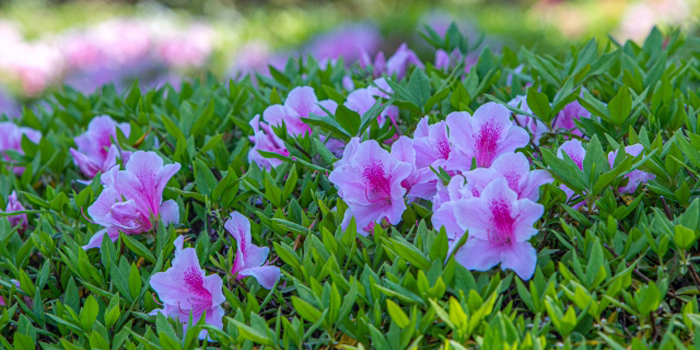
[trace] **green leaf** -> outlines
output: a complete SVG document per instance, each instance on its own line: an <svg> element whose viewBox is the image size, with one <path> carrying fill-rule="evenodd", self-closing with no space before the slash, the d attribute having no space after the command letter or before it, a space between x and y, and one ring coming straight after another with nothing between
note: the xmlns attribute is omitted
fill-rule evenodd
<svg viewBox="0 0 700 350"><path fill-rule="evenodd" d="M322 314L321 312L310 304L303 300L293 295L291 298L294 309L301 317L308 321L312 323L318 322Z"/></svg>
<svg viewBox="0 0 700 350"><path fill-rule="evenodd" d="M431 87L429 78L425 74L422 69L414 69L411 75L409 80L408 89L413 97L415 102L417 106L424 106L427 102L431 95Z"/></svg>
<svg viewBox="0 0 700 350"><path fill-rule="evenodd" d="M543 93L538 92L535 88L532 87L528 89L527 98L527 105L534 113L537 116L542 120L548 125L549 125L551 119L550 117L552 112L547 95Z"/></svg>
<svg viewBox="0 0 700 350"><path fill-rule="evenodd" d="M358 135L360 130L361 120L360 115L356 112L349 109L344 105L339 105L336 111L335 119L342 128L350 135Z"/></svg>
<svg viewBox="0 0 700 350"><path fill-rule="evenodd" d="M674 242L680 250L687 251L694 244L697 238L694 230L685 227L681 225L676 225L674 228L674 234L673 238Z"/></svg>
<svg viewBox="0 0 700 350"><path fill-rule="evenodd" d="M615 125L621 126L626 120L629 116L632 106L632 98L629 92L627 87L622 87L618 92L614 98L610 101L607 107L610 115L611 119Z"/></svg>
<svg viewBox="0 0 700 350"><path fill-rule="evenodd" d="M408 317L402 309L395 303L392 300L388 299L386 300L388 312L391 318L399 327L404 328L406 327L411 323Z"/></svg>

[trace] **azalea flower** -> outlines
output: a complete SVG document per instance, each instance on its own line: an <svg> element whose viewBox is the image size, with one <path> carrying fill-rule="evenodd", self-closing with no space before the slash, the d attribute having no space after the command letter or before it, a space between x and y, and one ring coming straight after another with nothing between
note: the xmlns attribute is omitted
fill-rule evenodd
<svg viewBox="0 0 700 350"><path fill-rule="evenodd" d="M473 196L465 184L465 178L461 175L454 175L447 186L439 182L437 192L433 199L433 214L431 219L434 227L437 230L444 228L446 232L448 240L448 256L452 252L456 244L465 232L459 225L457 221L456 205L459 200L470 198Z"/></svg>
<svg viewBox="0 0 700 350"><path fill-rule="evenodd" d="M294 136L303 135L311 133L311 128L301 118L308 118L311 113L321 116L327 115L319 106L319 104L334 114L337 107L337 103L331 100L318 101L313 88L305 86L295 88L290 91L283 105L277 104L267 107L263 113L263 120L273 126L281 127L284 124L288 133Z"/></svg>
<svg viewBox="0 0 700 350"><path fill-rule="evenodd" d="M429 200L435 195L438 179L431 169L424 167L419 167L418 155L415 149L415 144L416 140L411 139L405 136L401 136L397 141L392 144L391 151L391 155L395 157L400 161L408 163L411 167L411 172L407 178L403 180L401 184L407 191L406 197L412 200L419 198Z"/></svg>
<svg viewBox="0 0 700 350"><path fill-rule="evenodd" d="M424 66L415 53L408 48L407 44L403 43L396 51L393 56L388 59L386 65L386 73L390 76L396 75L397 79L402 79L406 75L408 68L412 65L422 69Z"/></svg>
<svg viewBox="0 0 700 350"><path fill-rule="evenodd" d="M517 121L521 126L525 128L532 133L534 143L538 145L543 134L549 131L548 126L538 119L525 115L516 114L515 117ZM526 96L521 95L516 97L507 104L528 113L533 113L527 104Z"/></svg>
<svg viewBox="0 0 700 350"><path fill-rule="evenodd" d="M558 158L565 159L563 154L565 154L577 165L579 169L583 171L583 162L585 158L586 151L582 144L580 140L572 140L564 142L559 148L558 151ZM575 194L575 192L566 186L562 184L560 188L567 196L567 200L571 200L571 199ZM582 201L573 206L574 210L580 208L585 203Z"/></svg>
<svg viewBox="0 0 700 350"><path fill-rule="evenodd" d="M390 98L389 94L394 92L384 78L380 78L373 81L376 86L369 86L366 88L358 89L350 93L347 97L345 104L347 108L356 112L362 116L374 106L377 101L377 98ZM396 120L398 117L399 111L397 106L389 106L383 110L377 118L379 126L381 126L386 122L387 118L391 120L392 124L398 129L396 126Z"/></svg>
<svg viewBox="0 0 700 350"><path fill-rule="evenodd" d="M634 193L639 185L655 179L655 175L644 171L636 169L625 175L629 182L624 186L619 188L619 193ZM634 145L626 146L624 150L626 154L635 157L642 153L645 147L639 143ZM617 155L617 150L608 153L608 159L611 169L614 165L615 159Z"/></svg>
<svg viewBox="0 0 700 350"><path fill-rule="evenodd" d="M521 153L506 153L495 160L490 168L478 168L463 174L467 181L466 189L474 196L478 198L485 187L497 178L502 177L506 179L509 187L518 194L518 199L528 199L535 202L539 197L539 187L547 183L553 182L553 179L547 170L530 170L530 164L526 156Z"/></svg>
<svg viewBox="0 0 700 350"><path fill-rule="evenodd" d="M359 60L358 60L360 67L364 69L370 65L373 65L373 75L375 78L379 77L384 73L391 77L395 75L396 79L400 80L406 75L407 71L410 66L415 66L420 68L424 68L423 64L415 53L408 48L407 44L403 43L387 61L383 52L382 51L378 52L373 62L369 55L365 50L361 50Z"/></svg>
<svg viewBox="0 0 700 350"><path fill-rule="evenodd" d="M474 197L458 201L455 208L456 218L461 229L469 232L469 240L456 252L455 259L467 269L485 271L500 263L503 270L511 269L524 280L530 279L534 273L536 265L537 252L528 240L538 232L533 226L544 213L544 207L527 199L517 199L517 193L509 188L506 178L498 178L490 183L482 192L480 197Z"/></svg>
<svg viewBox="0 0 700 350"><path fill-rule="evenodd" d="M398 224L406 207L404 196L407 191L401 184L411 174L411 165L398 159L385 150L375 140L370 140L358 144L356 147L348 147L339 164L330 174L329 179L338 190L338 195L349 205L341 226L346 229L351 219L355 216L357 227L365 227L372 222L379 223L386 217L391 224Z"/></svg>
<svg viewBox="0 0 700 350"><path fill-rule="evenodd" d="M414 147L416 151L416 166L419 168L427 168L431 166L437 170L438 167L445 167L446 162L449 158L453 147L449 137L446 122L442 121L432 125L428 125L428 117L424 117L420 121L414 134Z"/></svg>
<svg viewBox="0 0 700 350"><path fill-rule="evenodd" d="M255 163L262 168L269 170L280 165L283 161L276 158L266 158L258 151L262 151L274 153L284 156L289 156L289 151L285 147L284 143L274 132L269 125L260 121L260 116L256 115L250 122L250 126L253 128L254 134L248 138L253 143L253 147L248 151L248 159L250 163L256 162Z"/></svg>
<svg viewBox="0 0 700 350"><path fill-rule="evenodd" d="M358 63L362 69L366 69L367 67L372 66L373 70L372 74L374 78L380 77L386 70L386 59L384 53L380 50L376 55L373 62L371 58L367 51L361 48Z"/></svg>
<svg viewBox="0 0 700 350"><path fill-rule="evenodd" d="M226 230L233 236L237 243L237 250L233 267L231 273L239 279L250 276L254 277L263 288L271 289L280 277L281 273L279 267L265 265L269 252L269 248L255 246L252 242L252 238L250 230L250 223L247 217L237 212L233 212L225 224Z"/></svg>
<svg viewBox="0 0 700 350"><path fill-rule="evenodd" d="M216 274L207 276L201 267L196 252L194 248L183 248L184 238L180 235L175 241L175 257L170 268L164 272L155 273L150 280L150 284L157 294L159 298L163 303L163 308L153 310L150 315L160 314L178 319L182 323L185 330L192 325L187 322L191 316L195 324L206 313L205 322L222 330L224 310L221 304L226 300L223 291L223 280ZM207 331L203 330L199 335L200 340L207 336Z"/></svg>
<svg viewBox="0 0 700 350"><path fill-rule="evenodd" d="M512 152L527 145L529 140L529 135L524 129L515 125L510 119L510 111L500 104L490 102L479 107L472 116L465 112L452 112L447 117L447 125L450 131L450 140L454 146L447 163L449 169L461 171L467 171L471 169L471 161L474 157L478 167L489 167L497 157L503 154Z"/></svg>
<svg viewBox="0 0 700 350"><path fill-rule="evenodd" d="M5 213L10 213L14 212L25 211L26 209L18 199L16 191L13 191L8 198ZM28 227L27 214L21 214L6 216L12 227L18 226L18 231L22 232Z"/></svg>
<svg viewBox="0 0 700 350"><path fill-rule="evenodd" d="M435 58L435 68L439 70L447 70L450 66L450 56L445 50L439 49L436 51Z"/></svg>
<svg viewBox="0 0 700 350"><path fill-rule="evenodd" d="M154 152L147 152L139 151L133 153L126 164L126 170L120 170L115 166L101 177L104 189L93 205L88 208L88 213L94 222L104 227L94 235L84 249L100 247L105 233L113 241L117 240L120 231L130 235L140 234L149 231L155 226L157 217L166 225L179 222L179 211L177 203L173 200L163 202L162 195L165 187L170 178L181 168L179 163L163 165L163 160Z"/></svg>
<svg viewBox="0 0 700 350"><path fill-rule="evenodd" d="M583 118L591 118L592 114L577 101L573 101L565 106L558 114L553 123L552 128L553 130L564 129L570 132L572 135L583 136L581 131L576 125L574 121ZM583 88L580 95L583 96Z"/></svg>
<svg viewBox="0 0 700 350"><path fill-rule="evenodd" d="M40 132L26 127L20 127L11 122L0 122L0 142L0 154L3 154L5 161L12 162L11 157L4 151L9 150L17 151L20 154L24 154L21 143L23 135L25 136L32 142L36 144L40 142L42 136ZM21 175L24 171L24 167L16 166L12 168L15 175Z"/></svg>
<svg viewBox="0 0 700 350"><path fill-rule="evenodd" d="M381 36L376 26L364 23L355 24L342 26L332 31L320 35L313 39L309 46L308 51L318 60L321 66L325 66L328 60L336 61L339 57L343 57L346 62L350 63L356 61L363 53L376 51L381 42Z"/></svg>
<svg viewBox="0 0 700 350"><path fill-rule="evenodd" d="M70 148L70 152L73 157L74 162L86 176L92 178L100 171L105 172L113 167L117 164L117 158L120 157L126 162L131 152L120 151L117 144L112 142L117 140L117 128L121 129L124 136L128 137L130 133L130 125L126 123L117 124L111 117L104 115L92 119L88 126L87 131L74 139L78 149Z"/></svg>

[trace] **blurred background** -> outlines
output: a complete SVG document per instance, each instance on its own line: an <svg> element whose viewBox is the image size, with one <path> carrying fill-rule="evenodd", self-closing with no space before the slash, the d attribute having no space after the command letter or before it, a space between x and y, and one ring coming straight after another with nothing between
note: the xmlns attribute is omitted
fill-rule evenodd
<svg viewBox="0 0 700 350"><path fill-rule="evenodd" d="M419 34L427 24L442 35L453 20L470 39L485 35L484 45L497 52L502 46L537 48L554 54L568 49L570 45L595 37L604 43L611 38L620 42L627 40L642 41L655 24L665 31L678 27L694 33L698 26L699 0L330 0L78 0L0 0L0 112L15 117L23 104L29 104L67 85L88 94L104 83L112 82L119 88L128 87L136 76L142 85L151 87L212 73L220 79L235 78L253 71L269 74L267 66L283 67L288 57L312 54L320 61L334 60L343 55L345 63L356 62L365 52L371 57L382 50L389 58L404 41L425 62L433 62L435 53Z"/></svg>

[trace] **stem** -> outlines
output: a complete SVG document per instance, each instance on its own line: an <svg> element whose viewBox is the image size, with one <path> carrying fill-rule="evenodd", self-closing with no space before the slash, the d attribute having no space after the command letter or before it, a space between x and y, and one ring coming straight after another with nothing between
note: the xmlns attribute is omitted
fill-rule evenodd
<svg viewBox="0 0 700 350"><path fill-rule="evenodd" d="M660 197L664 208L664 211L667 217L670 221L673 221L673 217L670 211L670 209L668 205L663 196Z"/></svg>

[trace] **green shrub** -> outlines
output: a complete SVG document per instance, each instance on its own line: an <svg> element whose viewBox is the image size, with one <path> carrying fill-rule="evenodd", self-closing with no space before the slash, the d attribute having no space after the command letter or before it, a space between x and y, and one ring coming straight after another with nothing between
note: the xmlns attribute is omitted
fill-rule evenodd
<svg viewBox="0 0 700 350"><path fill-rule="evenodd" d="M295 86L311 86L319 100L329 99L343 105L349 93L342 86L347 75L357 88L372 86L372 68L345 67L342 61L322 67L310 56L302 63L291 59L283 71L272 70L272 75L222 83L212 79L141 92L136 84L123 96L108 85L88 97L66 88L37 110L25 110L17 123L43 133L38 143L22 136L18 150L7 150L0 173L0 193L6 206L13 190L26 210L2 214L0 233L0 293L5 301L0 318L0 341L7 349L155 349L228 348L321 349L602 348L695 348L700 318L697 300L700 284L697 267L700 202L696 199L700 164L700 137L698 133L698 39L676 31L665 37L655 29L643 45L590 42L559 58L525 49L484 50L477 63L465 72L462 60L448 72L426 62L425 68L410 67L405 79L388 78L392 93L361 114L340 106L334 115L311 115L304 121L314 132L291 137L289 125L274 129L281 152L259 154L280 164L268 171L249 161L254 131L249 122L271 105L282 103ZM330 150L329 138L348 142L354 134L388 144L398 135L413 135L423 116L434 124L459 111L473 113L488 102L502 104L536 126L538 121L548 129L519 149L537 169L549 169L554 182L540 186L538 203L545 209L530 242L538 254L534 277L525 281L508 269L467 270L448 250L448 244L459 250L468 238L450 241L447 230L432 225L433 200L413 198L395 225L379 220L369 235L352 220L343 230L343 216L353 204L342 200L335 183L328 178L340 156ZM105 238L96 250L82 248L102 226L88 210L107 187L108 173L91 180L74 164L69 150L91 120L100 114L130 125L130 131L115 134L121 152L154 151L168 164L178 163L182 166L168 182L162 197L177 203L179 218L172 226L151 218L152 228L135 235L120 234L114 243ZM185 330L177 320L149 314L160 305L150 277L172 267L175 237L184 236L207 273L223 279L223 329L201 322ZM283 277L268 291L253 278L231 275L238 246L223 226L227 217L236 210L250 220L253 245L270 248L269 265L280 267ZM438 49L466 54L471 45L452 28L445 39L427 31L425 38ZM577 120L573 130L553 129L560 111L575 100L592 116ZM556 157L561 144L570 139L581 140L587 151L581 170L571 155ZM644 147L637 155L617 156L610 166L607 154L634 143ZM623 193L633 171L654 175L634 190ZM398 107L397 123L374 121L390 105ZM445 185L457 173L436 166L432 175ZM524 105L505 103L523 95L531 111L522 111ZM25 229L16 215L27 214L29 225ZM201 330L208 330L209 340L197 340ZM1 128L3 145L12 136ZM569 199L561 184L573 193Z"/></svg>

